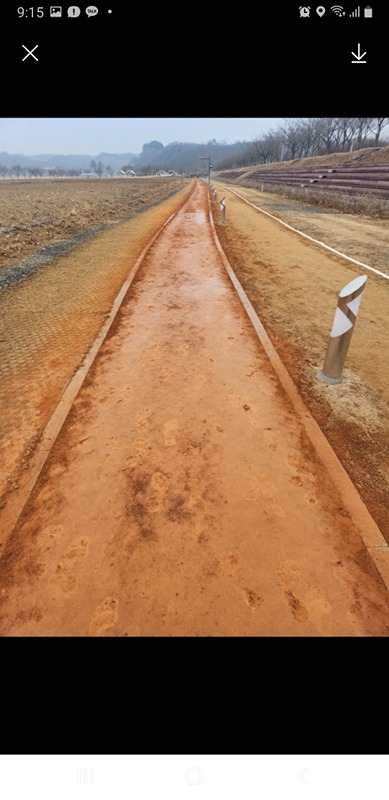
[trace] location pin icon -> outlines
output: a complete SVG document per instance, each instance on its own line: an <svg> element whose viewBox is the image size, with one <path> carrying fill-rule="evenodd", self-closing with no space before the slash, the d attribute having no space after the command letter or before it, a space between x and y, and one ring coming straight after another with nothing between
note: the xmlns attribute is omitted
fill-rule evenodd
<svg viewBox="0 0 389 800"><path fill-rule="evenodd" d="M323 16L326 10L325 7L321 6L320 6L316 8L316 12L320 17Z"/></svg>

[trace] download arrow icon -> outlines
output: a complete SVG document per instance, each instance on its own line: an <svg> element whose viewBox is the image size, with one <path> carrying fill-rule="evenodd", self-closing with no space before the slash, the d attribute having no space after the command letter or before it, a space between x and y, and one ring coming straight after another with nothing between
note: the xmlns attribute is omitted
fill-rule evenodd
<svg viewBox="0 0 389 800"><path fill-rule="evenodd" d="M358 54L355 54L352 50L351 52L354 57L357 60L350 63L366 63L366 61L362 61L363 58L366 54L366 50L365 52L361 54L360 49L360 43L358 43Z"/></svg>

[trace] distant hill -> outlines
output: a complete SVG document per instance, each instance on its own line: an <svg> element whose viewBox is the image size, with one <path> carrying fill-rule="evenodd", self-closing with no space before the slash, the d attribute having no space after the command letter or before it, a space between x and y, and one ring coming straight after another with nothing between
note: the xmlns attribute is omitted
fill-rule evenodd
<svg viewBox="0 0 389 800"><path fill-rule="evenodd" d="M102 152L96 155L88 154L40 154L28 156L18 153L0 152L0 164L8 168L18 165L28 168L52 168L88 170L92 159L97 162L101 161L104 166L109 166L115 171L125 166L130 166L141 171L148 167L153 172L159 169L173 169L180 172L193 171L202 172L207 170L207 161L201 161L201 157L210 158L215 170L219 162L244 150L247 146L248 142L237 142L233 144L218 143L214 140L205 144L173 142L165 146L160 142L154 140L144 144L140 154L128 153L110 153Z"/></svg>
<svg viewBox="0 0 389 800"><path fill-rule="evenodd" d="M205 144L173 142L165 146L158 142L152 142L148 145L144 145L141 153L136 163L140 166L150 165L156 169L162 168L180 171L195 170L199 172L207 170L207 162L201 161L202 157L206 158L211 157L211 162L216 170L218 162L244 151L247 147L247 142L237 142L233 144L219 143L213 140Z"/></svg>
<svg viewBox="0 0 389 800"><path fill-rule="evenodd" d="M10 168L18 164L24 167L33 168L33 167L46 168L80 169L83 170L89 169L91 160L101 161L104 166L110 165L113 170L120 169L125 163L136 163L139 156L132 153L110 154L112 153L100 153L96 155L86 154L73 154L68 155L58 154L42 154L27 156L19 153L11 154L4 152L0 152L0 164Z"/></svg>

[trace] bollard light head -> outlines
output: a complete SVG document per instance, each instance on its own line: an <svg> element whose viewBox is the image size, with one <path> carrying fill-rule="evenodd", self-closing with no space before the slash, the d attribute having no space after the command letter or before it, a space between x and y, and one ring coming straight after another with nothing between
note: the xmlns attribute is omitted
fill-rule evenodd
<svg viewBox="0 0 389 800"><path fill-rule="evenodd" d="M361 276L354 279L350 282L340 291L332 329L330 335L333 338L342 335L352 328L355 322L367 277L368 276Z"/></svg>
<svg viewBox="0 0 389 800"><path fill-rule="evenodd" d="M355 295L356 291L359 294L366 282L368 276L359 276L351 281L340 291L339 296L342 299L351 295Z"/></svg>

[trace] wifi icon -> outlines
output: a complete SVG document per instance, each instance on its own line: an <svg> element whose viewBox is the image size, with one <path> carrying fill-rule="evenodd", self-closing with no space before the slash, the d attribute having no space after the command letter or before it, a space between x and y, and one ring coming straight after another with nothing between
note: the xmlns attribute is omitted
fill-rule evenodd
<svg viewBox="0 0 389 800"><path fill-rule="evenodd" d="M332 6L331 9L337 16L345 16L345 12L343 8L343 7L335 5L336 6Z"/></svg>

